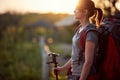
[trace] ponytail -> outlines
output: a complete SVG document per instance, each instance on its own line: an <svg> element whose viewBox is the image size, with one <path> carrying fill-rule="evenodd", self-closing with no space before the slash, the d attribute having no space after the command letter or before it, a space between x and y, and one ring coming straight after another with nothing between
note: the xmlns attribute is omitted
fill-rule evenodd
<svg viewBox="0 0 120 80"><path fill-rule="evenodd" d="M94 2L91 0L84 0L81 2L79 2L79 7L77 8L81 8L77 10L87 9L88 11L88 15L87 16L93 24L96 24L97 28L98 26L99 28L103 18L103 13L101 9L99 8L95 8Z"/></svg>
<svg viewBox="0 0 120 80"><path fill-rule="evenodd" d="M100 27L100 25L102 21L103 17L103 13L101 9L99 8L95 8L96 12L95 21L97 27Z"/></svg>

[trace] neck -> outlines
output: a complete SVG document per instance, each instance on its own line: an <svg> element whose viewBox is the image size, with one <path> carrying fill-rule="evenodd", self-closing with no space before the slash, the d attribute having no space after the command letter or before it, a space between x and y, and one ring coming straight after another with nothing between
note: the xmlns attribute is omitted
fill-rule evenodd
<svg viewBox="0 0 120 80"><path fill-rule="evenodd" d="M82 19L83 20L80 20L81 25L83 26L81 27L86 27L86 25L90 23L89 19Z"/></svg>

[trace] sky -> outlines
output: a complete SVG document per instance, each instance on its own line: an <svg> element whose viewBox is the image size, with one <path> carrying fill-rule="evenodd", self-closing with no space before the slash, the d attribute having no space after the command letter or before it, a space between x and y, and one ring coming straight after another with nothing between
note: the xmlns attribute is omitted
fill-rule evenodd
<svg viewBox="0 0 120 80"><path fill-rule="evenodd" d="M22 12L22 13L27 12L39 12L43 13L47 12L60 13L68 13L72 14L76 4L78 0L0 0L0 13L3 13L7 11L11 11Z"/></svg>
<svg viewBox="0 0 120 80"><path fill-rule="evenodd" d="M47 12L60 13L64 13L73 14L73 12L78 1L79 0L0 0L0 13L3 13L7 11L13 11L22 13L29 12L46 13ZM119 7L120 9L120 5L116 5ZM120 0L119 0L119 4L120 2ZM98 0L93 0L96 1Z"/></svg>

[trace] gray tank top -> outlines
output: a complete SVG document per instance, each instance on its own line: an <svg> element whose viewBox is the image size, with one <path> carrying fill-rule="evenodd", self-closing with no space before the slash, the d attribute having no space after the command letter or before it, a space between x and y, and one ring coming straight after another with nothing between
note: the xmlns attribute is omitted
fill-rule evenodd
<svg viewBox="0 0 120 80"><path fill-rule="evenodd" d="M82 69L82 68L84 61L84 52L82 46L80 46L80 38L82 29L81 31L80 28L76 31L76 32L72 39L72 58L71 56L72 59L71 64L72 70L71 68L72 74L73 75L75 75L80 76ZM89 40L93 42L97 45L98 40L97 35L95 32L89 32L86 36L86 41ZM89 26L88 26L83 29L83 30L86 29L91 28L89 27L95 28L95 26L93 25ZM80 64L78 64L79 56L81 59L80 60Z"/></svg>

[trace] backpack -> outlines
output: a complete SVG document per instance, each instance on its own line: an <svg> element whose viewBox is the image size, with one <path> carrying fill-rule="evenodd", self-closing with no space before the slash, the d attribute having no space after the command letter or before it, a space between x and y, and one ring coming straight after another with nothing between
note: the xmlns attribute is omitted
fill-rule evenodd
<svg viewBox="0 0 120 80"><path fill-rule="evenodd" d="M82 35L80 40L80 44L83 48L84 50L85 46L85 39L88 32L93 31L97 33L98 39L98 45L97 52L96 52L93 64L94 65L96 69L96 73L88 76L87 80L120 80L120 19L114 18L107 18L105 19L104 19L103 23L98 29L90 28L87 30L82 32L81 35ZM67 75L71 73L69 68L69 72L68 70Z"/></svg>
<svg viewBox="0 0 120 80"><path fill-rule="evenodd" d="M92 28L87 30L83 32L80 40L80 46L81 44L84 49L85 45L85 38L88 32L92 31L97 32L98 40L98 44L97 53L95 55L95 59L93 63L93 65L94 65L96 69L96 73L92 75L88 76L88 80L120 80L120 19L112 18L108 18L104 20L103 23L100 28L96 29L92 29Z"/></svg>

